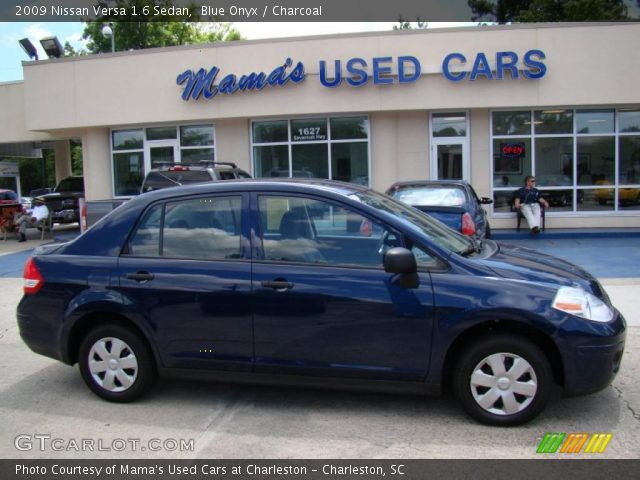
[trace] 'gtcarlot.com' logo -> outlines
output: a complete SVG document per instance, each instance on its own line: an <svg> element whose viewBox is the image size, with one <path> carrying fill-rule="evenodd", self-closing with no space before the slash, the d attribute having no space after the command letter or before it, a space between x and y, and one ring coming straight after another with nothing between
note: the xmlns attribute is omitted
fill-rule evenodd
<svg viewBox="0 0 640 480"><path fill-rule="evenodd" d="M195 439L180 439L170 438L162 439L154 438L147 440L136 438L97 439L93 438L70 438L66 439L53 437L49 434L20 434L14 438L14 447L20 451L54 451L59 452L64 451L87 452L103 451L108 452L135 451L170 451L189 452L195 450Z"/></svg>

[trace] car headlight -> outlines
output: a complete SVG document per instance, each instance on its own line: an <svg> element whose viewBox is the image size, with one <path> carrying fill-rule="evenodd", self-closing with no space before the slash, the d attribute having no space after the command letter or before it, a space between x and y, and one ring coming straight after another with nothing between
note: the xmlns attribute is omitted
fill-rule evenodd
<svg viewBox="0 0 640 480"><path fill-rule="evenodd" d="M605 303L595 296L587 292L581 288L569 287L560 287L557 292L552 305L555 309L596 322L608 322L613 319L614 313Z"/></svg>

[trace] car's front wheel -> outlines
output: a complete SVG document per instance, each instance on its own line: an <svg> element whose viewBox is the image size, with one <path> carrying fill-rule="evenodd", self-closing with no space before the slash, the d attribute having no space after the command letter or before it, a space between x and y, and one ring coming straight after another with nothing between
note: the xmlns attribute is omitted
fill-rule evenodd
<svg viewBox="0 0 640 480"><path fill-rule="evenodd" d="M522 424L536 417L543 409L548 400L553 384L553 376L549 362L544 354L536 345L522 337L498 333L482 337L463 352L456 365L454 373L454 388L456 396L470 415L482 423L499 426L510 426Z"/></svg>
<svg viewBox="0 0 640 480"><path fill-rule="evenodd" d="M129 402L138 398L151 388L157 376L155 364L151 353L146 343L135 333L129 328L116 324L99 326L87 334L80 345L79 354L79 366L82 377L90 389L99 396L107 400L115 402Z"/></svg>

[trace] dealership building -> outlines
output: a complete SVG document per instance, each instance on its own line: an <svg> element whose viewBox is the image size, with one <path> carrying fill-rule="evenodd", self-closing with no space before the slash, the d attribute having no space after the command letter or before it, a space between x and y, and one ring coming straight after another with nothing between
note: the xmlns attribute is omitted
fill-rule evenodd
<svg viewBox="0 0 640 480"><path fill-rule="evenodd" d="M112 205L138 194L145 172L164 161L188 163L207 160L236 163L256 177L320 177L364 184L382 192L396 181L426 179L467 179L479 195L495 199L488 207L492 228L513 228L515 215L509 203L511 192L522 185L526 175L533 175L552 205L547 214L547 228L640 227L640 23L535 24L381 32L194 45L23 62L24 81L0 84L0 165L7 164L12 157L46 144L55 147L57 179L71 174L69 139L81 139L87 203L91 205Z"/></svg>

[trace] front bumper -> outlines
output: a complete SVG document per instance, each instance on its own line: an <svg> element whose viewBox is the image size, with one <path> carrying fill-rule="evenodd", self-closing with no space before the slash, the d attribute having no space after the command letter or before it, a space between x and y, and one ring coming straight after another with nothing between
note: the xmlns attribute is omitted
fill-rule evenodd
<svg viewBox="0 0 640 480"><path fill-rule="evenodd" d="M561 349L564 365L565 378L564 385L564 392L566 396L572 396L583 395L599 391L610 385L620 368L625 345L626 333L626 323L621 313L617 312L613 321L608 324L599 324L584 320L590 328L592 334L600 331L601 336L595 335L585 336L565 342Z"/></svg>

